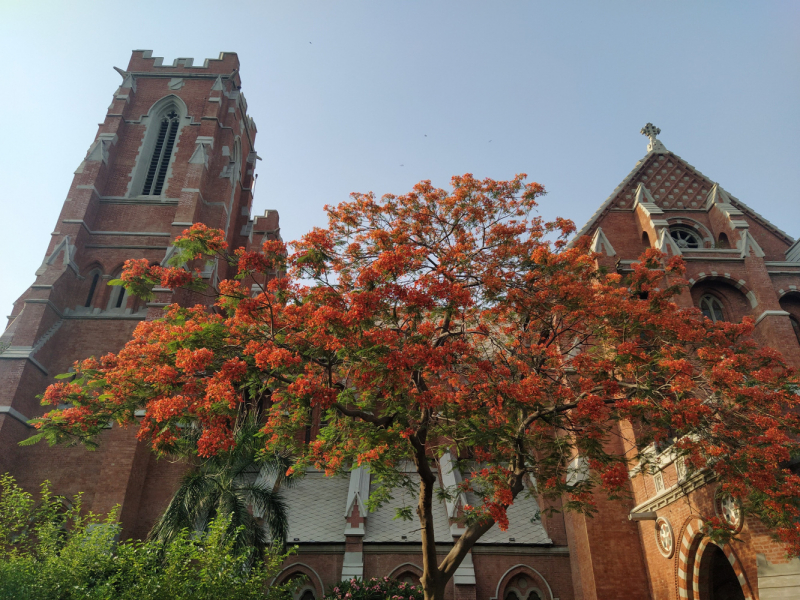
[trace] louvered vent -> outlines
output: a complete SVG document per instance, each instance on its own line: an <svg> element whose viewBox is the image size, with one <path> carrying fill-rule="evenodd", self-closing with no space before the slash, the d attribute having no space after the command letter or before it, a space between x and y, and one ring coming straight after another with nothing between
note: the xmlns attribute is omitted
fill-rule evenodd
<svg viewBox="0 0 800 600"><path fill-rule="evenodd" d="M178 129L178 115L173 109L161 121L157 138L143 188L142 195L149 196L157 196L161 195L165 181Z"/></svg>

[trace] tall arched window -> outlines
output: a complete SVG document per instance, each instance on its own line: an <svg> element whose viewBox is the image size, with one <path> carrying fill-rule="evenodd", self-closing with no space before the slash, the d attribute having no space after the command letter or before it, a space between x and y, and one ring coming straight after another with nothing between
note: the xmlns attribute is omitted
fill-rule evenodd
<svg viewBox="0 0 800 600"><path fill-rule="evenodd" d="M173 107L160 120L158 133L141 194L145 196L157 196L161 195L167 173L179 126L179 115Z"/></svg>
<svg viewBox="0 0 800 600"><path fill-rule="evenodd" d="M703 315L715 322L725 320L722 304L719 299L712 295L706 294L700 298L700 309Z"/></svg>
<svg viewBox="0 0 800 600"><path fill-rule="evenodd" d="M108 305L107 310L121 309L124 310L126 306L128 297L128 293L124 286L111 286L111 292Z"/></svg>
<svg viewBox="0 0 800 600"><path fill-rule="evenodd" d="M795 334L799 344L800 342L800 321L796 318L794 316L790 316L790 320Z"/></svg>
<svg viewBox="0 0 800 600"><path fill-rule="evenodd" d="M91 306L100 276L100 272L95 272L92 278L87 298L85 304L86 309Z"/></svg>
<svg viewBox="0 0 800 600"><path fill-rule="evenodd" d="M171 166L179 141L182 129L187 122L187 106L178 96L171 94L154 103L147 114L142 116L140 123L145 129L137 159L131 174L128 190L129 196L162 197L168 194L168 187L171 174Z"/></svg>

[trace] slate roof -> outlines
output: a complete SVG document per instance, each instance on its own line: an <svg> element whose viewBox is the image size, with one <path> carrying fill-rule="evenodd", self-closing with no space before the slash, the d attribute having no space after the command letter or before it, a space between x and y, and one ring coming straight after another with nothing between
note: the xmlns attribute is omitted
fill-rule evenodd
<svg viewBox="0 0 800 600"><path fill-rule="evenodd" d="M293 487L280 490L288 506L289 533L287 537L288 542L326 542L345 543L344 531L345 523L343 514L347 499L349 484L349 477L326 477L323 472L309 472Z"/></svg>
<svg viewBox="0 0 800 600"><path fill-rule="evenodd" d="M552 544L540 520L531 521L539 511L538 503L534 497L525 497L523 492L517 498L514 503L508 510L509 526L507 531L502 531L496 524L478 540L478 545L491 544ZM514 538L514 542L510 542L510 538Z"/></svg>
<svg viewBox="0 0 800 600"><path fill-rule="evenodd" d="M289 543L345 543L345 521L344 512L347 501L349 479L345 477L325 477L324 473L311 471L293 487L281 489L289 508ZM416 496L397 488L393 494L394 498L377 510L369 514L366 520L364 543L420 543L420 527L415 513L412 522L394 518L395 509L404 505L414 508L416 504ZM508 512L510 524L509 529L503 533L496 525L482 537L477 544L552 544L540 521L530 522L539 509L535 498L521 494ZM434 532L438 542L447 543L452 541L445 503L433 500ZM370 491L375 490L375 485L370 485ZM413 480L417 474L408 474Z"/></svg>
<svg viewBox="0 0 800 600"><path fill-rule="evenodd" d="M416 496L397 488L393 493L393 499L385 504L375 512L369 513L366 522L364 542L420 542L421 538L419 522L416 513L413 513L413 520L409 521L392 518L396 515L395 509L404 506L410 506L415 510L417 502ZM434 527L434 534L437 541L446 542L451 542L449 523L444 502L437 501L434 493L433 509ZM418 482L418 476L409 474L409 478ZM370 485L370 494L376 486ZM401 540L403 535L407 536L408 540ZM441 488L438 481L437 488Z"/></svg>

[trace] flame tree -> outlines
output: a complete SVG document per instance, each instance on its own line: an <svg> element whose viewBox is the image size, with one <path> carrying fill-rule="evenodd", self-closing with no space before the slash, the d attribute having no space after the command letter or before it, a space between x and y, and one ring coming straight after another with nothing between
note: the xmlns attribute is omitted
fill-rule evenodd
<svg viewBox="0 0 800 600"><path fill-rule="evenodd" d="M121 352L76 363L76 378L50 385L42 401L72 405L39 418L37 439L93 444L108 420L137 426L140 439L149 439L156 451L169 452L182 442L182 427L189 421L202 431L195 450L202 457L231 450L234 419L246 398L269 398L261 434L265 452L294 452L297 472L312 464L331 474L367 464L378 487L370 502L384 502L393 487L412 485L417 493L424 571L421 581L427 600L443 598L445 586L471 547L495 524L507 527L506 509L529 484L541 500L559 500L554 505L591 514L597 494L626 495L629 469L649 460L651 444L675 435L675 448L691 470L710 470L744 510L768 524L792 554L800 554L800 479L782 466L798 451L797 380L776 351L751 342L752 323L715 323L675 303L684 286L681 261L648 249L627 278L600 270L585 238L566 244L575 227L567 220L544 221L533 212L544 187L518 176L510 181L479 180L467 175L452 178L452 190L438 189L423 181L403 196L358 194L336 207L327 207L329 227L312 231L288 247L277 241L266 241L261 252L227 249L222 232L195 225L174 243L180 249L171 266L149 265L146 260L128 261L122 279L130 291L147 298L154 286L203 290L214 298L205 307L170 306L160 320L142 322ZM447 450L460 459L468 475L460 488L480 500L462 509L465 530L441 562L436 557L432 514L438 458ZM227 261L237 275L211 289L190 266L206 260ZM610 450L609 441L622 421L637 430L625 453ZM590 468L586 477L570 477L576 456ZM709 515L710 533L725 536L725 524ZM314 422L320 424L319 433L307 442L302 431ZM402 472L410 460L418 476L411 480Z"/></svg>

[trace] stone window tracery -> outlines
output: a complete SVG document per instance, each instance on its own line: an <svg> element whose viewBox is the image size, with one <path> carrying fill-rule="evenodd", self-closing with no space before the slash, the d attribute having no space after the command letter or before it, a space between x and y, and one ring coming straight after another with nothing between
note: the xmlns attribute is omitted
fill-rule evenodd
<svg viewBox="0 0 800 600"><path fill-rule="evenodd" d="M530 577L523 574L519 574L507 585L503 600L542 600L543 596L540 590L534 587L534 584Z"/></svg>
<svg viewBox="0 0 800 600"><path fill-rule="evenodd" d="M714 322L723 321L725 320L723 308L722 304L718 298L710 294L706 294L701 297L699 305L701 311L704 316L710 319Z"/></svg>
<svg viewBox="0 0 800 600"><path fill-rule="evenodd" d="M680 249L697 249L701 247L701 236L691 228L679 226L671 226L669 229L670 235Z"/></svg>

